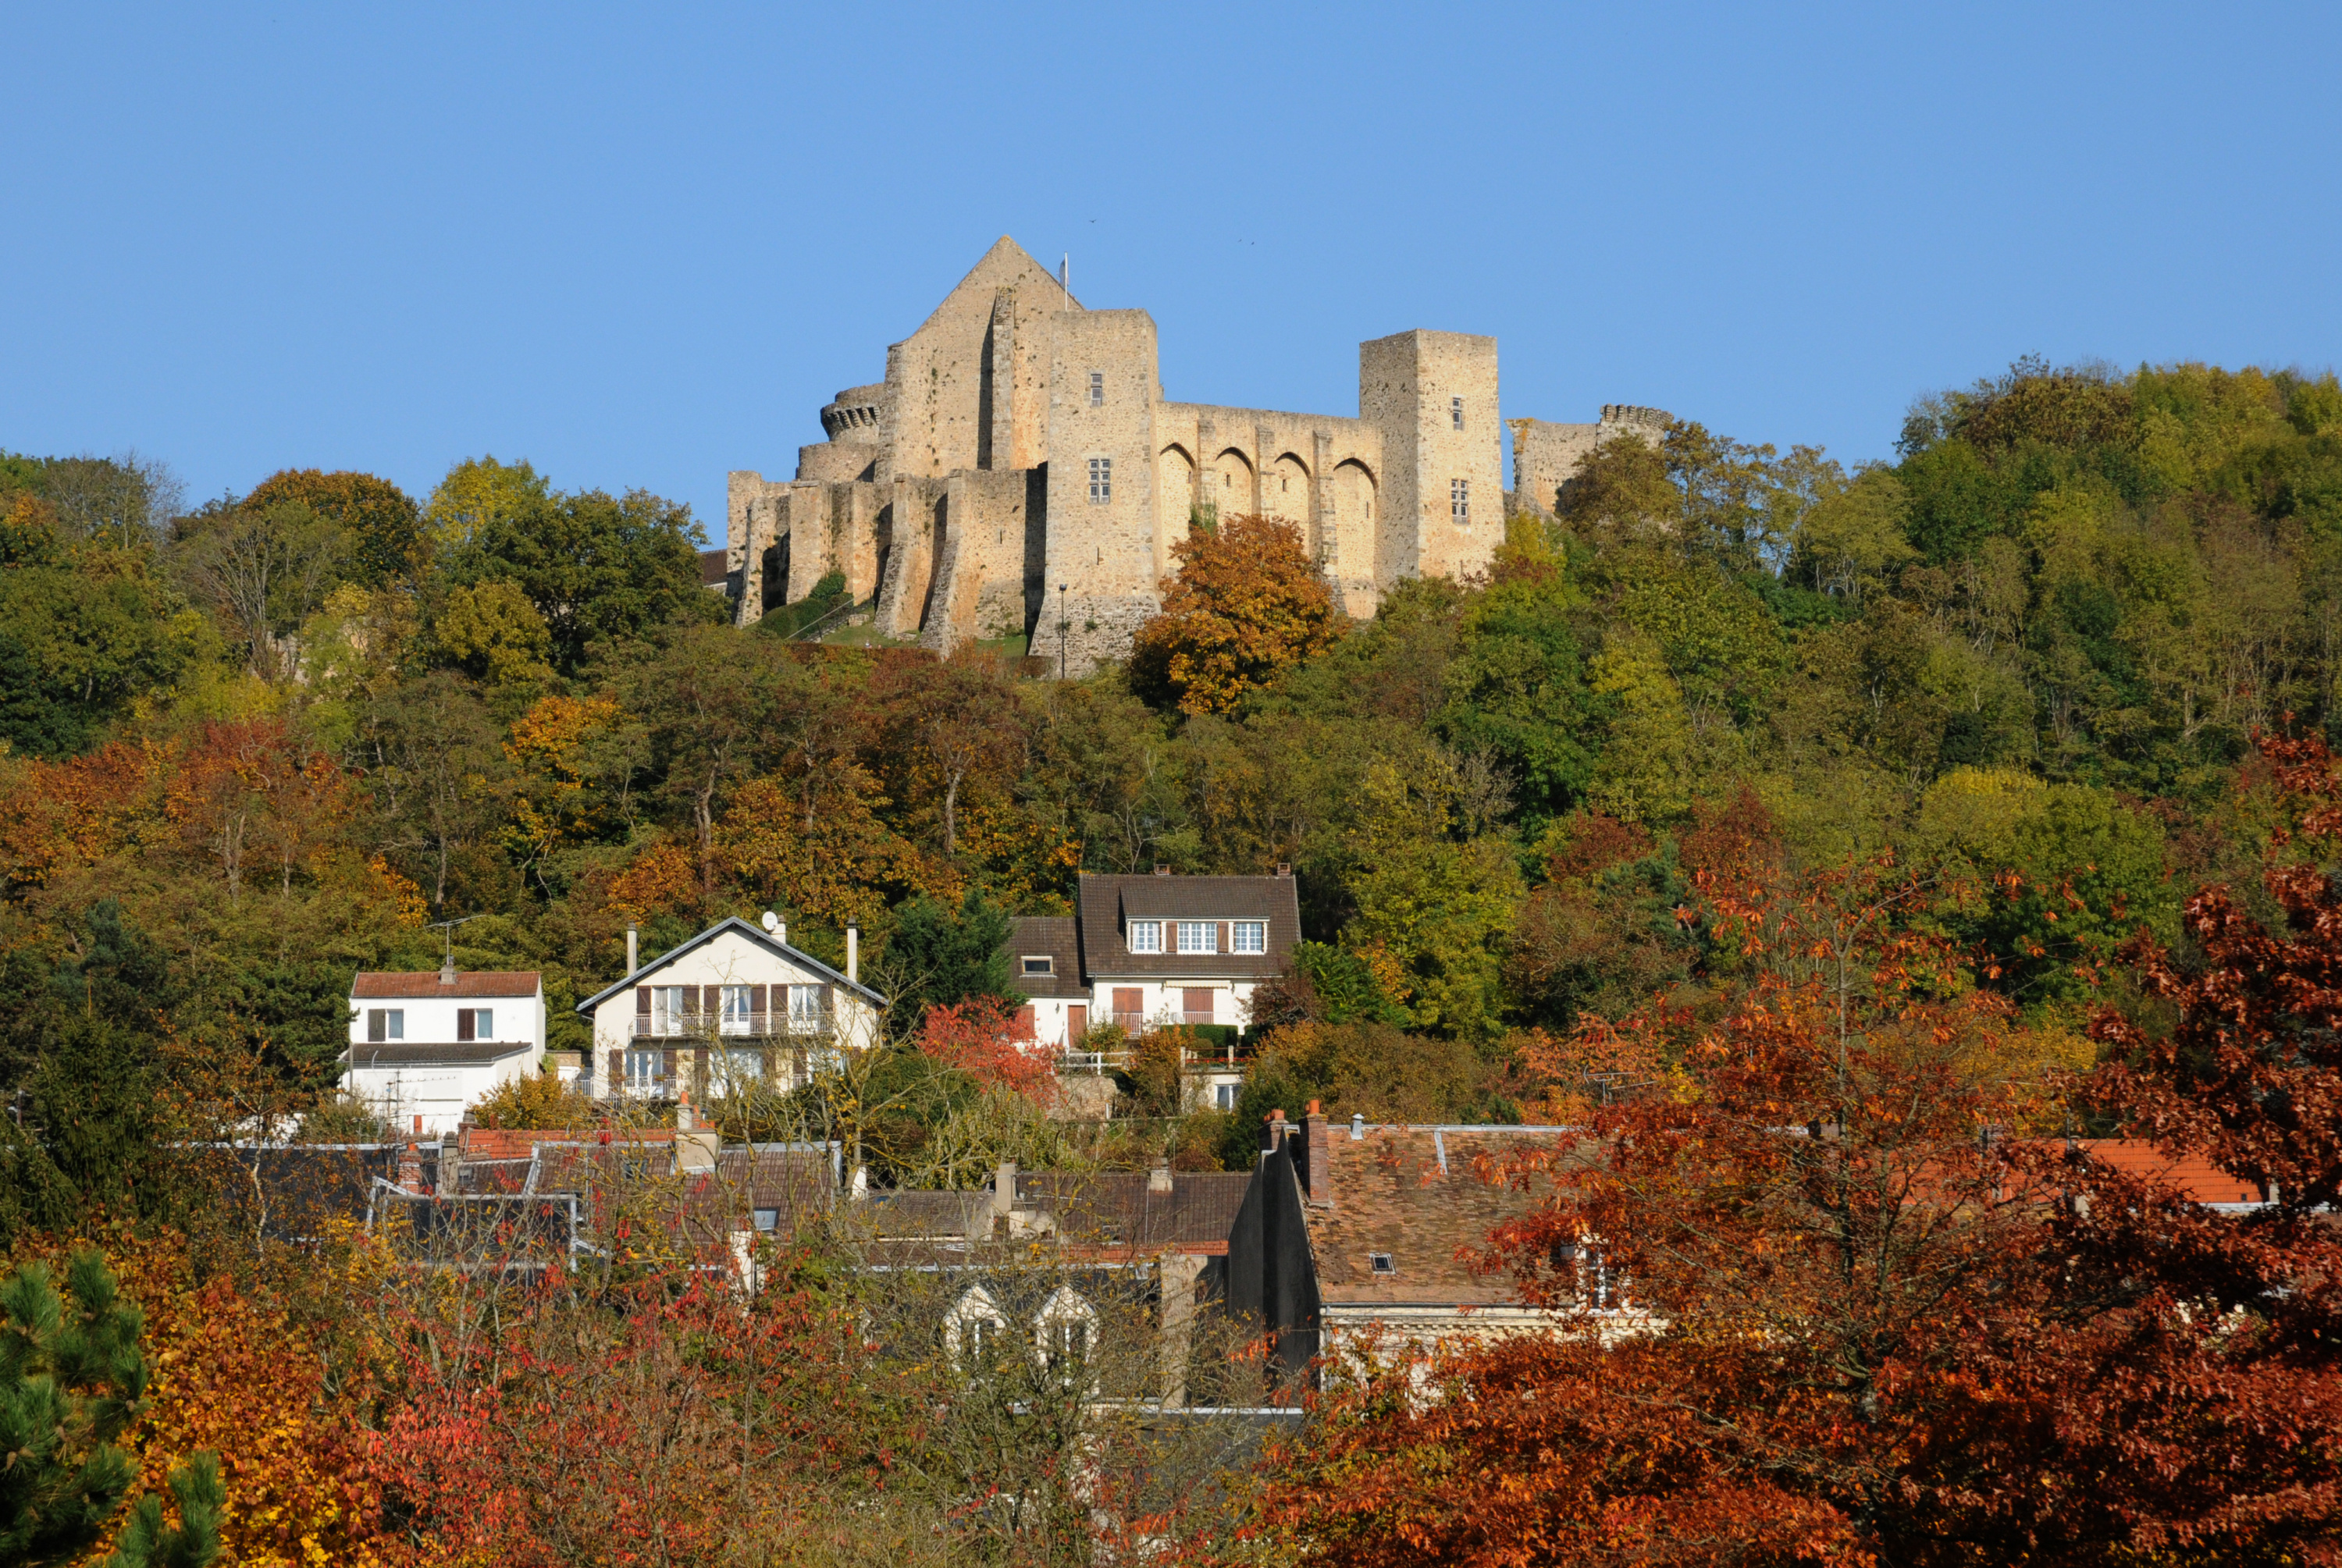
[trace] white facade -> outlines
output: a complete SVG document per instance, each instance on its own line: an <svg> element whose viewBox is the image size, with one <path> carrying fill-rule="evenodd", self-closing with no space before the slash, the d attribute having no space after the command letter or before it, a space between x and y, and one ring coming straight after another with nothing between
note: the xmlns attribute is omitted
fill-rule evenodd
<svg viewBox="0 0 2342 1568"><path fill-rule="evenodd" d="M590 1077L596 1097L675 1098L690 1089L711 1094L760 1082L780 1088L794 1087L839 1049L863 1049L878 1043L885 997L786 944L785 926L769 934L734 918L714 926L578 1005L594 1028Z"/></svg>
<svg viewBox="0 0 2342 1568"><path fill-rule="evenodd" d="M470 1107L503 1084L536 1075L545 1048L546 1015L540 977L535 972L464 973L446 969L435 973L360 973L349 998L349 1042L343 1080L345 1092L383 1116L395 1136L435 1136L455 1131Z"/></svg>

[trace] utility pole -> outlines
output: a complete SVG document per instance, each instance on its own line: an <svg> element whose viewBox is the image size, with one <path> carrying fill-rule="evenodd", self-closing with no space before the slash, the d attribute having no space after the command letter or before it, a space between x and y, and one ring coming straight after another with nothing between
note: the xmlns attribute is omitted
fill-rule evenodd
<svg viewBox="0 0 2342 1568"><path fill-rule="evenodd" d="M1067 584L1061 582L1059 585L1060 600L1060 680L1062 684L1066 675L1066 645L1067 627L1066 599Z"/></svg>

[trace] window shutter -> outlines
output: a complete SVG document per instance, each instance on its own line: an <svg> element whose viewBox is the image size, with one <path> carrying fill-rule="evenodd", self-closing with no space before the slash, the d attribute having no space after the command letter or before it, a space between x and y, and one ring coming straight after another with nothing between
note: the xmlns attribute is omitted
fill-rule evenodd
<svg viewBox="0 0 2342 1568"><path fill-rule="evenodd" d="M820 1015L817 1025L824 1028L835 1028L835 986L829 983L823 983L819 989Z"/></svg>
<svg viewBox="0 0 2342 1568"><path fill-rule="evenodd" d="M613 1049L608 1052L608 1078L609 1093L614 1095L625 1080L625 1052L620 1049Z"/></svg>
<svg viewBox="0 0 2342 1568"><path fill-rule="evenodd" d="M637 986L635 993L636 1017L647 1020L652 1013L652 999L650 987L646 986Z"/></svg>
<svg viewBox="0 0 2342 1568"><path fill-rule="evenodd" d="M386 1014L385 1009L369 1009L366 1014L367 1038L369 1042L379 1043L386 1040Z"/></svg>
<svg viewBox="0 0 2342 1568"><path fill-rule="evenodd" d="M1222 921L1217 924L1217 953L1224 954L1233 952L1230 922Z"/></svg>
<svg viewBox="0 0 2342 1568"><path fill-rule="evenodd" d="M679 988L684 1014L687 1018L696 1016L698 1010L699 991L697 987L686 985Z"/></svg>
<svg viewBox="0 0 2342 1568"><path fill-rule="evenodd" d="M456 1037L458 1043L470 1043L475 1040L476 1013L471 1009L458 1009L456 1016Z"/></svg>
<svg viewBox="0 0 2342 1568"><path fill-rule="evenodd" d="M711 984L703 987L703 1013L712 1017L721 1014L721 985Z"/></svg>
<svg viewBox="0 0 2342 1568"><path fill-rule="evenodd" d="M1019 1008L1016 1014L1015 1038L1018 1040L1028 1040L1036 1037L1036 1008L1029 1004Z"/></svg>
<svg viewBox="0 0 2342 1568"><path fill-rule="evenodd" d="M751 986L750 1008L755 1020L761 1021L768 1017L768 987L763 984ZM757 1027L756 1024L752 1023L752 1028Z"/></svg>

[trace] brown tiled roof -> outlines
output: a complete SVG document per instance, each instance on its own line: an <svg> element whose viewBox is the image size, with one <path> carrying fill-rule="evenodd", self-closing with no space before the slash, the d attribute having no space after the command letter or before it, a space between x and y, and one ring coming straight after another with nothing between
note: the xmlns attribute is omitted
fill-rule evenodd
<svg viewBox="0 0 2342 1568"><path fill-rule="evenodd" d="M1036 1208L1054 1216L1058 1235L1066 1240L1133 1247L1142 1252L1164 1250L1222 1254L1251 1176L1246 1173L1173 1173L1171 1192L1156 1192L1146 1172L1110 1172L1082 1174L1035 1171L1017 1174L1017 1206Z"/></svg>
<svg viewBox="0 0 2342 1568"><path fill-rule="evenodd" d="M2259 1184L2222 1171L2199 1155L2175 1159L2147 1141L2102 1139L2076 1141L2076 1147L2091 1158L2129 1176L2171 1184L2193 1203L2206 1204L2256 1203L2267 1201L2267 1193Z"/></svg>
<svg viewBox="0 0 2342 1568"><path fill-rule="evenodd" d="M1006 951L1014 984L1030 998L1086 999L1088 992L1083 982L1076 919L1070 916L1026 916L1014 919ZM1025 974L1022 957L1046 954L1053 960L1053 972L1046 976Z"/></svg>
<svg viewBox="0 0 2342 1568"><path fill-rule="evenodd" d="M1077 900L1085 980L1105 977L1266 979L1284 972L1291 946L1300 939L1296 883L1289 876L1187 876L1084 875L1079 876ZM1259 955L1215 954L1129 954L1124 926L1129 919L1265 920L1266 953Z"/></svg>
<svg viewBox="0 0 2342 1568"><path fill-rule="evenodd" d="M526 1159L538 1144L599 1144L603 1134L596 1128L560 1130L540 1129L498 1129L473 1127L463 1130L462 1151L465 1160ZM612 1129L609 1139L616 1145L671 1144L676 1136L674 1128L649 1128Z"/></svg>
<svg viewBox="0 0 2342 1568"><path fill-rule="evenodd" d="M1362 1140L1353 1141L1348 1126L1336 1124L1328 1133L1333 1203L1306 1205L1306 1213L1321 1299L1326 1305L1496 1305L1515 1301L1511 1279L1503 1274L1480 1274L1457 1256L1459 1249L1479 1250L1497 1223L1529 1212L1551 1187L1541 1176L1528 1191L1504 1181L1502 1163L1543 1143L1549 1149L1571 1139L1570 1158L1590 1158L1594 1146L1560 1129L1368 1127ZM1377 1274L1370 1263L1372 1253L1389 1253L1396 1272Z"/></svg>
<svg viewBox="0 0 2342 1568"><path fill-rule="evenodd" d="M424 972L358 972L350 993L353 999L416 999L438 997L479 998L525 998L536 996L541 984L539 972L458 972L452 985L442 984L439 971Z"/></svg>
<svg viewBox="0 0 2342 1568"><path fill-rule="evenodd" d="M697 552L703 586L712 587L728 586L728 550L722 548Z"/></svg>

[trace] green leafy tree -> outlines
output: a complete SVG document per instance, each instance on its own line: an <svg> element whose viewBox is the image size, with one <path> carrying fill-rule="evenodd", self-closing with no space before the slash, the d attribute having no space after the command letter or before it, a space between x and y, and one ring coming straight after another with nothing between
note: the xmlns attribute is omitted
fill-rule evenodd
<svg viewBox="0 0 2342 1568"><path fill-rule="evenodd" d="M0 1287L0 1443L8 1456L0 1469L0 1561L26 1563L66 1561L100 1538L136 1476L136 1466L116 1441L143 1410L149 1373L140 1345L144 1312L120 1297L111 1273L96 1251L85 1248L71 1255L62 1298L47 1263L34 1260L18 1267ZM219 1553L219 1513L225 1498L215 1454L198 1453L169 1479L183 1523L165 1530L159 1499L140 1498L108 1563L115 1568L202 1568Z"/></svg>
<svg viewBox="0 0 2342 1568"><path fill-rule="evenodd" d="M379 588L397 578L416 579L430 564L431 547L420 511L414 500L394 483L369 474L345 471L329 473L310 469L281 471L266 479L245 498L245 507L262 510L284 503L296 504L336 524L351 547L353 577L369 588Z"/></svg>
<svg viewBox="0 0 2342 1568"><path fill-rule="evenodd" d="M1011 926L1008 914L971 887L956 911L924 895L903 905L896 913L895 927L886 944L883 963L896 997L895 1022L905 1029L916 1030L926 1007L954 1004L973 996L990 996L1021 1004L1025 996L1015 985L1006 945Z"/></svg>
<svg viewBox="0 0 2342 1568"><path fill-rule="evenodd" d="M512 583L534 604L549 634L552 664L565 676L579 673L593 644L636 638L666 624L722 620L725 602L702 587L697 552L705 538L686 506L636 490L618 499L596 490L564 496L540 494L532 486L491 490L486 499L462 513L469 535L449 561L449 577L459 585L475 585L497 579Z"/></svg>

